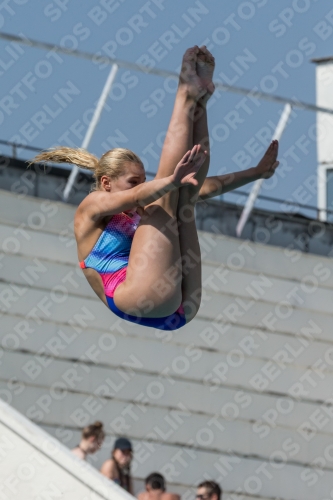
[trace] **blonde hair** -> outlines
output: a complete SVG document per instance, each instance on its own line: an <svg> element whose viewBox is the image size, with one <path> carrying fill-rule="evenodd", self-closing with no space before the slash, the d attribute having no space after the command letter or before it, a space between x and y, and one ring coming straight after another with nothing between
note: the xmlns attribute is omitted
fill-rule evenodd
<svg viewBox="0 0 333 500"><path fill-rule="evenodd" d="M83 428L82 433L82 437L83 439L87 439L92 436L96 437L97 438L104 439L105 435L105 433L103 427L103 423L99 421L96 421L96 422L87 426Z"/></svg>
<svg viewBox="0 0 333 500"><path fill-rule="evenodd" d="M29 167L32 163L43 162L66 163L75 164L83 168L93 171L93 175L95 179L95 183L93 189L99 189L101 177L104 175L108 176L113 180L117 179L124 171L124 163L127 162L139 163L143 168L143 164L140 158L133 152L124 148L115 148L108 151L99 159L94 155L85 150L80 148L59 147L42 152L33 158L29 165Z"/></svg>

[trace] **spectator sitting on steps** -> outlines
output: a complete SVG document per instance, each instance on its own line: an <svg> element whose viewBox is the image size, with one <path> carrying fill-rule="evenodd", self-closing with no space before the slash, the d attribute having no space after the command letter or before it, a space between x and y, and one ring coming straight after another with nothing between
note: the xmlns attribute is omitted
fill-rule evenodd
<svg viewBox="0 0 333 500"><path fill-rule="evenodd" d="M196 500L222 500L222 490L218 484L216 482L207 480L202 482L197 486L197 489Z"/></svg>
<svg viewBox="0 0 333 500"><path fill-rule="evenodd" d="M82 459L85 460L88 454L92 454L99 450L105 438L105 434L103 428L103 423L96 421L95 423L87 426L83 429L80 443L74 448L71 451L73 454Z"/></svg>
<svg viewBox="0 0 333 500"><path fill-rule="evenodd" d="M102 466L100 472L105 476L114 481L131 494L133 494L132 481L130 469L130 465L133 457L132 452L132 444L126 437L120 437L115 442L111 458L105 461Z"/></svg>
<svg viewBox="0 0 333 500"><path fill-rule="evenodd" d="M166 488L165 481L164 477L160 474L156 472L149 474L145 480L146 491L142 492L137 496L138 500L180 500L180 496L178 494L170 493L166 492Z"/></svg>

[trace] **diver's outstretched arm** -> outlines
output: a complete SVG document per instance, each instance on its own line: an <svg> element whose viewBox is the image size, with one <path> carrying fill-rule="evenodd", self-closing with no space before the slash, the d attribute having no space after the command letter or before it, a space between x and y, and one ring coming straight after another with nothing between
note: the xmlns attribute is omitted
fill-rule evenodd
<svg viewBox="0 0 333 500"><path fill-rule="evenodd" d="M105 191L95 191L89 194L81 204L79 209L81 213L83 212L95 221L102 218L120 213L126 210L143 207L152 203L168 193L186 185L198 186L198 182L195 177L205 160L206 152L202 150L200 145L196 145L192 149L186 153L176 166L173 173L167 177L155 179L149 182L140 184L133 188L113 193Z"/></svg>
<svg viewBox="0 0 333 500"><path fill-rule="evenodd" d="M199 192L199 201L205 200L220 195L238 188L261 178L268 178L272 176L279 164L277 160L278 150L278 141L273 141L256 167L249 168L249 169L224 175L207 177L204 182Z"/></svg>

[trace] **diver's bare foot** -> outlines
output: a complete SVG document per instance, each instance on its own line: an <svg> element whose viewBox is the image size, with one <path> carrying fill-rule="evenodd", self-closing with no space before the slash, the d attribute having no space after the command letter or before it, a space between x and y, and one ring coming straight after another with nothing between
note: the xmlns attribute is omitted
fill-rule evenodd
<svg viewBox="0 0 333 500"><path fill-rule="evenodd" d="M200 49L196 46L191 48L187 49L183 57L181 70L179 82L179 87L185 90L188 96L196 100L200 99L207 91L202 85L202 82L198 75L196 70L197 64L197 55Z"/></svg>
<svg viewBox="0 0 333 500"><path fill-rule="evenodd" d="M205 103L209 99L215 90L215 86L213 82L213 75L215 67L215 59L206 47L207 46L201 46L198 51L197 59L196 70L202 86L206 91L205 95L200 99Z"/></svg>

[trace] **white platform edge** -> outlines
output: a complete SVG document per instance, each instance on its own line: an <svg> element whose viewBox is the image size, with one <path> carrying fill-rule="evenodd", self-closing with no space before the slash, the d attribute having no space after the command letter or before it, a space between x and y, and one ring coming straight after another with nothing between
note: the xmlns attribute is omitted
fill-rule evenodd
<svg viewBox="0 0 333 500"><path fill-rule="evenodd" d="M0 422L12 432L46 457L81 483L90 489L94 493L104 500L132 500L135 498L115 483L102 475L93 467L88 463L73 455L70 450L42 429L18 412L5 402L0 399Z"/></svg>

